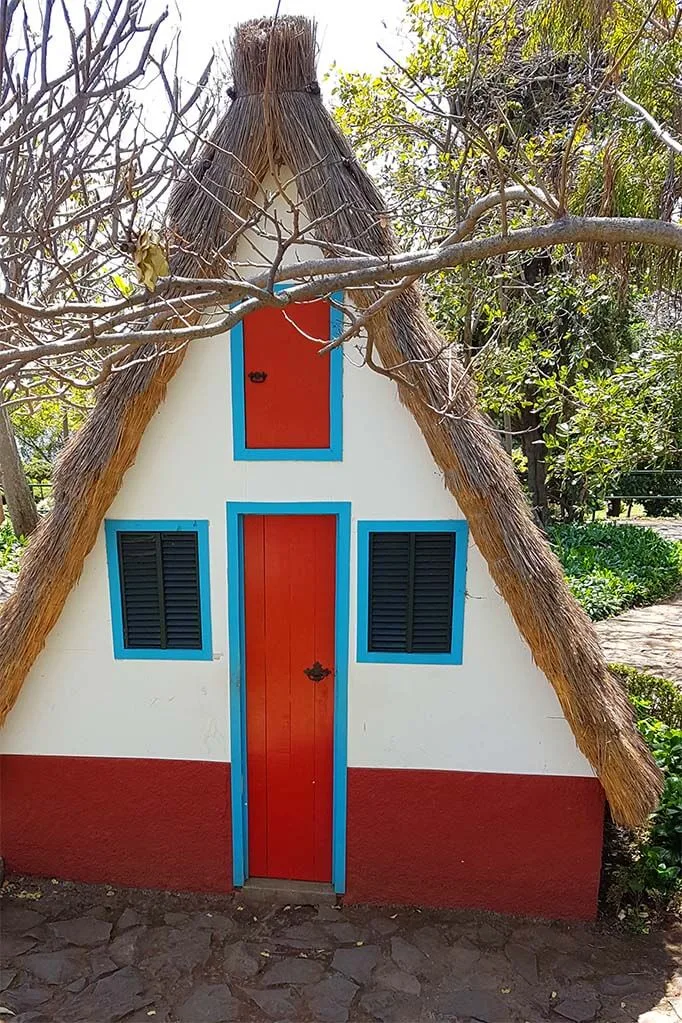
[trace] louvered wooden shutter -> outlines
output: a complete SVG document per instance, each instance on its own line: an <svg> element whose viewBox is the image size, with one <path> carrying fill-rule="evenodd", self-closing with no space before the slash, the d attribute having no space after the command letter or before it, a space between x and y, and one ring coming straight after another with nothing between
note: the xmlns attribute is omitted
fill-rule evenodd
<svg viewBox="0 0 682 1023"><path fill-rule="evenodd" d="M196 532L161 533L161 544L163 575L163 590L166 631L166 646L170 649L199 649L201 645L201 623L198 566L198 542Z"/></svg>
<svg viewBox="0 0 682 1023"><path fill-rule="evenodd" d="M450 652L452 639L453 591L454 573L455 534L450 532L424 533L414 533L414 563L412 632L410 652Z"/></svg>
<svg viewBox="0 0 682 1023"><path fill-rule="evenodd" d="M120 532L118 538L124 641L126 648L141 649L154 649L162 647L161 582L160 576L157 538L158 534L150 533Z"/></svg>
<svg viewBox="0 0 682 1023"><path fill-rule="evenodd" d="M198 566L198 539L195 531L177 532L119 532L118 543L124 642L127 649L201 649L201 617Z"/></svg>
<svg viewBox="0 0 682 1023"><path fill-rule="evenodd" d="M447 653L451 650L452 632L455 536L453 532L377 532L370 534L369 567L369 601L368 645L370 652Z"/></svg>
<svg viewBox="0 0 682 1023"><path fill-rule="evenodd" d="M401 652L407 651L410 568L410 533L370 533L369 624L369 647L370 651Z"/></svg>

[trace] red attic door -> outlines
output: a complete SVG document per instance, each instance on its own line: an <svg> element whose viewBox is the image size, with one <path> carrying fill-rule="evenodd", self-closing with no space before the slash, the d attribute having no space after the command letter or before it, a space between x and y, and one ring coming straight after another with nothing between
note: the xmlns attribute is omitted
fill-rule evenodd
<svg viewBox="0 0 682 1023"><path fill-rule="evenodd" d="M246 516L244 520L244 575L248 814L248 868L249 876L331 882L332 842L335 550L335 516ZM312 681L304 672L318 662L330 672L320 681Z"/></svg>
<svg viewBox="0 0 682 1023"><path fill-rule="evenodd" d="M330 335L330 305L325 299L314 302L292 306L285 311L267 308L257 311L244 320L244 360L245 430L247 448L282 449L326 449L330 447L330 361L328 355L319 355L320 346L308 338L328 340ZM251 374L263 374L267 376L259 382ZM300 333L294 324L298 325L308 337Z"/></svg>

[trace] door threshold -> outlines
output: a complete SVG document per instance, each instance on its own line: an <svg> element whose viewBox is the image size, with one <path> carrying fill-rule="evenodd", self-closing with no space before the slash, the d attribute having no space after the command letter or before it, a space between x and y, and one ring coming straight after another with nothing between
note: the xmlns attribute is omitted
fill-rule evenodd
<svg viewBox="0 0 682 1023"><path fill-rule="evenodd" d="M250 900L280 905L292 904L325 905L334 905L341 899L336 894L331 883L326 883L267 878L254 878L247 879L240 891L241 895Z"/></svg>

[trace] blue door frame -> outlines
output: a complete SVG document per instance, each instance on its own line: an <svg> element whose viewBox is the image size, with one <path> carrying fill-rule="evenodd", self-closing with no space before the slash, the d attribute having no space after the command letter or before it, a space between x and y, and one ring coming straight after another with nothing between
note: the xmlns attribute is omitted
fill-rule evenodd
<svg viewBox="0 0 682 1023"><path fill-rule="evenodd" d="M316 502L292 503L227 502L228 636L229 640L231 771L233 882L235 886L242 886L248 877L248 803L246 764L246 697L244 655L243 518L248 515L334 515L336 520L335 666L333 760L332 883L336 894L345 892L346 870L348 653L349 643L350 527L350 502L328 503Z"/></svg>

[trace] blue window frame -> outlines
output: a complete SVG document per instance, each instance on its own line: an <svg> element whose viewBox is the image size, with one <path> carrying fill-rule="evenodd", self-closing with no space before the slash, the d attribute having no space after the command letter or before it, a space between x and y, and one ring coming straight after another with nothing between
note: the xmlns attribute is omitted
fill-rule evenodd
<svg viewBox="0 0 682 1023"><path fill-rule="evenodd" d="M463 520L409 521L358 521L358 597L357 660L361 662L423 664L462 664L468 535L468 524ZM440 652L407 652L400 650L376 649L377 644L370 641L371 598L370 590L371 548L373 534L388 534L393 533L410 535L428 533L454 534L454 561L451 578L451 624L448 649ZM411 603L413 598L411 594L408 599Z"/></svg>
<svg viewBox="0 0 682 1023"><path fill-rule="evenodd" d="M212 659L208 527L207 520L107 520L105 522L105 535L112 625L114 658L118 659L207 660ZM123 594L119 555L119 536L124 533L170 534L177 532L196 533L197 545L200 627L200 646L191 648L132 647L126 644L124 624Z"/></svg>
<svg viewBox="0 0 682 1023"><path fill-rule="evenodd" d="M231 359L231 381L233 444L233 456L235 460L271 461L275 460L292 461L341 461L343 445L343 353L341 345L331 351L327 357L330 361L330 444L328 448L295 449L291 448L248 448L246 444L245 396L244 385L245 370L244 361L244 323L240 321L231 331L230 345ZM330 340L340 337L343 331L343 312L340 307L343 297L341 291L331 295L330 310ZM286 290L286 285L275 285L275 292Z"/></svg>

